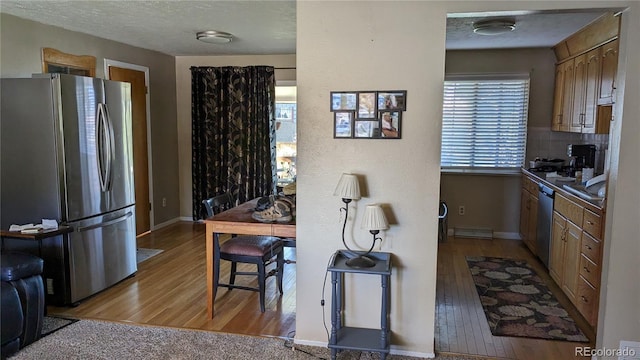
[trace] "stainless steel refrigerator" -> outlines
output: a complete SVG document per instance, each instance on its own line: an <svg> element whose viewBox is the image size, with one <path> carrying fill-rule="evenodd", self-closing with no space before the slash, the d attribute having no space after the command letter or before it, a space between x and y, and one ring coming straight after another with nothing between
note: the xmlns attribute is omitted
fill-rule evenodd
<svg viewBox="0 0 640 360"><path fill-rule="evenodd" d="M23 79L0 79L1 172L1 227L7 230L11 224L38 223L43 219L54 219L73 228L71 233L43 240L41 254L45 261L45 287L51 304L73 304L114 284L136 272L135 209L130 84L100 79L61 74L43 74ZM3 239L5 248L29 251L34 248L33 241Z"/></svg>

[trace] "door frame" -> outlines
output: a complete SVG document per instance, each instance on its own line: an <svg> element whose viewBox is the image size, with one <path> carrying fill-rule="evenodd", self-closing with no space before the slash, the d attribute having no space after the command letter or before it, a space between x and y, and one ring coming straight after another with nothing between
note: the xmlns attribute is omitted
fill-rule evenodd
<svg viewBox="0 0 640 360"><path fill-rule="evenodd" d="M110 66L144 72L145 76L146 97L146 106L147 150L149 155L148 166L148 183L149 197L151 202L150 217L150 230L155 230L154 212L155 204L153 193L153 183L152 158L153 160L152 151L152 143L150 119L150 98L149 75L149 67L113 60L104 58L104 73L105 79L110 80L109 71Z"/></svg>

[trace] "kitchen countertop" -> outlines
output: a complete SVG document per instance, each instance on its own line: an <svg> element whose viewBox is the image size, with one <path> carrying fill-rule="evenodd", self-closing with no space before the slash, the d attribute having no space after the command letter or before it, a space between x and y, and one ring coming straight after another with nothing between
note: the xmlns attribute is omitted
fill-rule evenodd
<svg viewBox="0 0 640 360"><path fill-rule="evenodd" d="M555 178L546 178L544 172L533 172L523 168L521 168L522 173L534 179L538 182L541 182L550 187L564 196L576 203L595 212L605 212L606 204L606 198L602 200L587 200L577 196L564 189L562 185L569 184L578 184L574 182L561 181Z"/></svg>

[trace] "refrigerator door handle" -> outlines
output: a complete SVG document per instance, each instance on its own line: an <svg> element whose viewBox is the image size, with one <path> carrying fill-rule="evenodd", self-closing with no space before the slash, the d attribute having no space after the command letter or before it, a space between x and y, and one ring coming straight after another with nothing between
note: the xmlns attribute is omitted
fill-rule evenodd
<svg viewBox="0 0 640 360"><path fill-rule="evenodd" d="M112 182L113 172L113 160L115 156L115 139L113 126L111 118L109 114L108 108L106 104L102 104L104 118L106 127L108 141L107 139L107 143L108 147L107 152L107 168L105 178L105 185L106 190L111 190L113 181Z"/></svg>
<svg viewBox="0 0 640 360"><path fill-rule="evenodd" d="M134 214L130 211L125 214L117 218L104 222L83 227L78 227L75 231L81 232L90 230L115 224L126 220L132 216Z"/></svg>
<svg viewBox="0 0 640 360"><path fill-rule="evenodd" d="M95 137L97 141L96 142L97 151L96 151L98 171L101 189L104 193L107 189L106 168L107 164L103 162L104 158L104 154L105 140L104 135L105 119L103 106L102 102L97 104L96 123L96 133Z"/></svg>

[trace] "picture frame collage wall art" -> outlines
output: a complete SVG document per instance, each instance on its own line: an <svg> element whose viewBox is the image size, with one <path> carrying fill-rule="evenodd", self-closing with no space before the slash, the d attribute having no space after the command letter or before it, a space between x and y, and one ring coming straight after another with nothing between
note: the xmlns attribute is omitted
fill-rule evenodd
<svg viewBox="0 0 640 360"><path fill-rule="evenodd" d="M392 91L330 91L330 108L334 115L333 124L334 138L345 139L401 139L402 112L406 110L406 90L394 90Z"/></svg>

